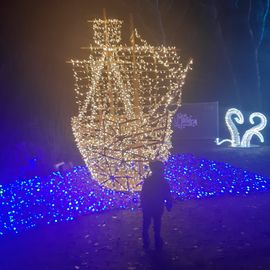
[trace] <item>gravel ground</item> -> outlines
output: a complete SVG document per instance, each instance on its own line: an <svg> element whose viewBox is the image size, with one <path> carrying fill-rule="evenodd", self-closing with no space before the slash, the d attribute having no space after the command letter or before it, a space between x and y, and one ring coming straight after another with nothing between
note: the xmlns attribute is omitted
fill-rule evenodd
<svg viewBox="0 0 270 270"><path fill-rule="evenodd" d="M62 223L39 227L17 235L8 235L0 238L0 270L77 270L81 269L102 270L169 269L229 270L242 270L270 269L270 192L251 194L247 196L227 196L214 198L176 202L172 211L164 214L162 232L165 243L163 252L157 252L152 249L147 253L142 250L141 227L142 215L140 211L121 210L94 215L83 216L71 222ZM201 148L185 144L184 152L191 152L210 159L227 162L235 166L257 172L266 176L270 175L270 167L268 163L270 159L270 146L245 149L219 148L208 146ZM194 148L198 149L197 153Z"/></svg>
<svg viewBox="0 0 270 270"><path fill-rule="evenodd" d="M134 211L122 210L95 215L83 216L74 221L41 227L16 235L5 236L0 239L0 270L19 270L23 269L32 270L55 269L59 270L74 269L125 269L129 270L142 269L231 269L235 270L242 269L270 269L270 208L270 193L258 193L244 197L224 197L176 202L172 212L164 214L162 232L165 243L164 250L156 253L153 249L146 253L142 250L141 229L141 222L142 216L140 211Z"/></svg>

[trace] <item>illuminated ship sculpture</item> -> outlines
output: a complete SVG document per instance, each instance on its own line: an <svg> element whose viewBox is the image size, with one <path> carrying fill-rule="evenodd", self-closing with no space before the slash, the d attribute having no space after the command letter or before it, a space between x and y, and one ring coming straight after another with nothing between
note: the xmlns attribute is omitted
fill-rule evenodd
<svg viewBox="0 0 270 270"><path fill-rule="evenodd" d="M186 74L192 63L191 59L185 68L180 64L176 49L172 47L159 46L155 47L150 45L140 37L136 29L131 30L130 45L121 44L121 33L122 21L103 18L91 21L94 33L94 44L86 48L90 53L89 58L82 60L71 60L74 74L76 97L79 108L78 115L72 118L72 128L78 148L93 178L106 187L111 189L125 191L140 191L142 181L150 173L149 161L155 159L163 161L167 159L171 145L171 125L172 119L181 102L181 90L184 84Z"/></svg>

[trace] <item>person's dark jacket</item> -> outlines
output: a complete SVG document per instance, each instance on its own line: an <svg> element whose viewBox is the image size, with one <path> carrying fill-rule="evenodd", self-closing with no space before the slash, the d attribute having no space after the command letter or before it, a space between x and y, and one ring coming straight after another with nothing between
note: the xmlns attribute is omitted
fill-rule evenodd
<svg viewBox="0 0 270 270"><path fill-rule="evenodd" d="M162 211L164 206L165 204L167 209L169 211L170 211L172 207L172 199L168 182L163 177L162 173L153 173L152 175L145 180L142 187L141 196L141 206L143 211ZM166 200L166 205L165 203Z"/></svg>

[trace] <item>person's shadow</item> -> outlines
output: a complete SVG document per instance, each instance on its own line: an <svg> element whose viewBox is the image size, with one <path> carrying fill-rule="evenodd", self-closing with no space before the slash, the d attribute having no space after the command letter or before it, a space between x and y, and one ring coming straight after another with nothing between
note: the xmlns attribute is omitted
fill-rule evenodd
<svg viewBox="0 0 270 270"><path fill-rule="evenodd" d="M180 268L175 264L174 264L170 255L166 250L156 251L158 250L149 250L143 254L140 258L141 269L145 269L162 270L166 269L171 270L176 270Z"/></svg>

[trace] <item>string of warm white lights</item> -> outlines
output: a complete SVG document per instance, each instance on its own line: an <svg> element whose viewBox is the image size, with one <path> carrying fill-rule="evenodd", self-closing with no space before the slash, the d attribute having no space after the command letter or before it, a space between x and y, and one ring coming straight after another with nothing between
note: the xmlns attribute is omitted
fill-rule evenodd
<svg viewBox="0 0 270 270"><path fill-rule="evenodd" d="M185 68L181 63L175 47L168 47L162 46L154 47L141 38L136 30L132 30L130 46L121 44L121 28L123 21L103 18L92 21L94 33L94 44L88 47L90 55L88 59L80 60L71 60L75 81L76 100L79 107L78 116L72 118L72 127L77 145L92 176L102 184L111 189L135 191L141 189L141 182L150 173L149 161L154 159L165 160L168 156L171 145L171 123L173 115L180 105L181 101L181 93L187 72L193 62L191 60Z"/></svg>

